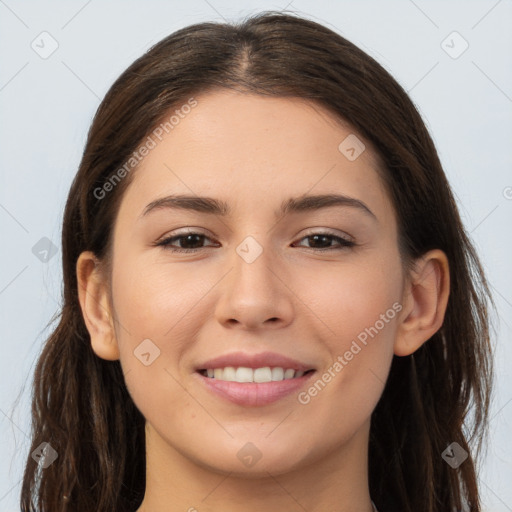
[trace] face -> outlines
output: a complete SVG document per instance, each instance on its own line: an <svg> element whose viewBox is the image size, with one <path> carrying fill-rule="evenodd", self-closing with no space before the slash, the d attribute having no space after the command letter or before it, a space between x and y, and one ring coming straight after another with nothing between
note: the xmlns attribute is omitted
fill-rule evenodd
<svg viewBox="0 0 512 512"><path fill-rule="evenodd" d="M394 210L377 171L377 161L369 142L358 157L361 147L354 143L354 130L335 121L328 112L301 99L273 98L223 91L196 97L197 103L145 156L122 200L115 225L111 277L111 294L116 320L116 340L128 390L147 421L148 433L170 454L177 454L208 469L254 475L267 471L277 474L297 469L338 453L358 437L367 436L370 416L382 392L391 362L404 283ZM173 205L168 196L192 196ZM330 195L332 200L308 200L304 198ZM253 469L248 457L261 457ZM201 197L214 199L219 210Z"/></svg>

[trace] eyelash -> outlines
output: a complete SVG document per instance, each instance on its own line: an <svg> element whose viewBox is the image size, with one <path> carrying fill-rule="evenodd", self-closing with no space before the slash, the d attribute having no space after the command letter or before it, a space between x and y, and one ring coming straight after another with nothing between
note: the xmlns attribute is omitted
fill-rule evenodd
<svg viewBox="0 0 512 512"><path fill-rule="evenodd" d="M170 245L172 241L179 240L191 235L198 235L207 239L209 238L203 233L190 231L162 239L163 240L159 241L152 245L160 246L165 250L180 253L194 253L205 248L206 247L191 249L173 247ZM328 237L340 243L340 247L332 247L317 249L319 248L310 248L306 247L306 249L310 249L316 252L321 252L343 250L358 245L352 241L328 232L314 232L303 237L299 240L302 240L316 236Z"/></svg>

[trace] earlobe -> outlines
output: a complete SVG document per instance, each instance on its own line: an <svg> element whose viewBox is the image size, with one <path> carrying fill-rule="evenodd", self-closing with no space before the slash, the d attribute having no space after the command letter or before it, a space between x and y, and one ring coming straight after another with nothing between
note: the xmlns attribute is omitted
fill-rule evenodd
<svg viewBox="0 0 512 512"><path fill-rule="evenodd" d="M76 266L79 300L85 324L89 333L93 350L101 358L108 360L118 360L120 355L114 329L113 316L109 300L108 285L105 278L99 268L98 261L94 254L90 251L84 251L79 256Z"/></svg>
<svg viewBox="0 0 512 512"><path fill-rule="evenodd" d="M398 356L405 356L413 353L439 330L443 323L449 296L450 283L448 259L443 251L436 249L430 251L418 260L408 280L404 292L404 306L397 330L396 340L394 346L394 354Z"/></svg>

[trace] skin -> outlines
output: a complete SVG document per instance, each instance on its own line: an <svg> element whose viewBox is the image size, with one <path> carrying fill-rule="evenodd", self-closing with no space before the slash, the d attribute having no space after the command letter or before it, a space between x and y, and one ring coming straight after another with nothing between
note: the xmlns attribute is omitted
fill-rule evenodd
<svg viewBox="0 0 512 512"><path fill-rule="evenodd" d="M336 121L328 111L301 99L271 98L231 91L216 91L197 97L198 105L144 158L122 200L115 225L111 275L106 275L91 252L83 252L77 263L80 302L95 354L107 360L120 359L130 395L146 419L147 482L145 498L138 512L299 511L371 512L368 484L367 453L371 415L383 391L393 355L405 356L414 352L439 329L443 321L449 293L448 261L441 250L430 251L406 274L398 249L395 210L377 172L378 159L370 144L356 160L350 162L337 148L353 129ZM194 373L197 364L218 355L238 350L250 353L274 351L311 364L320 376L348 351L359 334L374 324L397 302L402 309L354 356L307 405L299 402L296 392L265 407L246 407L233 404L208 391ZM227 202L233 211L231 217L182 210L156 209L141 218L144 208L155 199L176 193L213 197ZM373 213L375 218L358 207L338 206L274 217L282 201L290 197L336 192L361 200ZM197 253L174 253L153 243L186 230L188 226L208 237L187 247L199 247ZM137 346L148 337L160 350L160 356L147 367L133 355ZM248 235L259 243L263 253L249 264L235 250ZM340 247L335 239L315 243L308 236L326 231L355 240L355 247ZM250 441L256 446L262 458L249 468L236 455ZM173 241L178 249L186 240ZM332 246L330 251L314 249Z"/></svg>

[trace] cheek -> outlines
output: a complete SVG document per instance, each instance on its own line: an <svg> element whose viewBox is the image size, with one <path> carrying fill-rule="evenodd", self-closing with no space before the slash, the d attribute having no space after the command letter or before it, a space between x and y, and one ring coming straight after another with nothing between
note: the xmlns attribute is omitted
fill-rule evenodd
<svg viewBox="0 0 512 512"><path fill-rule="evenodd" d="M166 269L150 263L141 258L135 260L125 259L114 262L114 272L112 276L112 288L115 309L119 322L116 331L120 352L120 357L127 388L134 402L147 420L160 425L179 425L193 414L194 405L180 383L182 378L178 370L182 354L185 350L193 328L193 307L201 290L194 282L190 288L191 279L182 272L171 271L170 265Z"/></svg>
<svg viewBox="0 0 512 512"><path fill-rule="evenodd" d="M342 349L346 347L346 342L352 340L376 323L379 331L384 335L384 331L393 331L389 327L394 327L397 306L392 306L401 299L402 281L402 272L398 257L381 254L381 258L368 258L368 260L329 268L327 265L302 279L301 290L301 299L318 318L323 333L329 336L324 339L339 340L338 343L330 341L330 346ZM380 315L384 315L383 321Z"/></svg>
<svg viewBox="0 0 512 512"><path fill-rule="evenodd" d="M166 339L173 338L174 334L180 331L189 321L190 313L199 297L208 293L208 283L200 279L195 279L193 274L175 265L156 264L147 258L142 257L132 260L126 259L115 263L112 284L115 308L120 321L126 328L120 330L121 340L125 340L128 332L132 342L146 338L154 339L161 343Z"/></svg>
<svg viewBox="0 0 512 512"><path fill-rule="evenodd" d="M355 428L369 416L377 403L384 388L392 358L398 315L402 308L401 303L402 272L399 260L383 258L361 266L339 267L336 272L326 271L325 275L321 272L306 282L308 305L321 321L317 323L330 356L330 361L312 384L300 398L302 403L314 409L319 422L334 426L333 436L339 424L333 418L342 417ZM399 261L391 266L392 261Z"/></svg>

